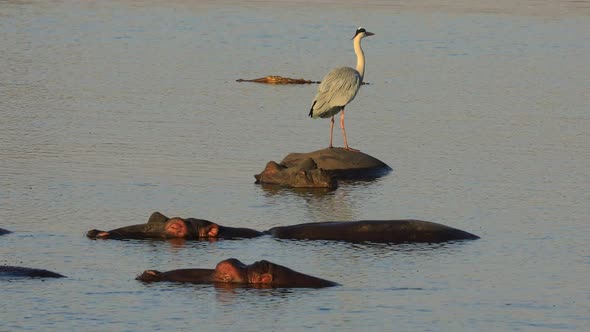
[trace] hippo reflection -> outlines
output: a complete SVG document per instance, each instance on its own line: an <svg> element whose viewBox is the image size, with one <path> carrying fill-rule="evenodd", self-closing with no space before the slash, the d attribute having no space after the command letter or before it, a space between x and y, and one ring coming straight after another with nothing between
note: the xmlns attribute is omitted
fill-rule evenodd
<svg viewBox="0 0 590 332"><path fill-rule="evenodd" d="M145 282L159 282L163 281L176 282L185 282L201 284L216 284L221 283L239 285L250 285L258 287L305 288L314 288L329 287L338 285L337 283L308 275L295 271L286 267L263 260L247 265L234 258L230 258L221 262L213 269L181 269L162 272L154 270L147 270L135 279Z"/></svg>
<svg viewBox="0 0 590 332"><path fill-rule="evenodd" d="M416 220L372 220L307 223L289 226L275 227L263 232L247 228L237 228L222 226L206 220L190 218L184 219L176 217L171 219L158 212L154 212L146 224L127 226L106 232L94 229L87 233L88 238L117 239L166 239L179 238L197 240L225 238L223 239L252 238L268 234L276 238L287 239L332 240L355 242L365 242L398 243L411 242L434 243L457 240L472 240L480 238L470 233L444 225L426 221Z"/></svg>
<svg viewBox="0 0 590 332"><path fill-rule="evenodd" d="M42 269L29 268L25 267L11 266L0 266L0 277L20 277L43 278L63 278L66 276L57 273Z"/></svg>
<svg viewBox="0 0 590 332"><path fill-rule="evenodd" d="M237 228L221 226L215 223L206 220L190 218L184 219L177 217L169 218L158 212L154 212L150 217L146 224L142 224L127 226L108 231L102 231L95 229L88 231L87 236L94 239L169 239L178 238L194 240L216 238L222 238L226 239L237 238L250 238L263 235L264 234L253 229L243 228Z"/></svg>

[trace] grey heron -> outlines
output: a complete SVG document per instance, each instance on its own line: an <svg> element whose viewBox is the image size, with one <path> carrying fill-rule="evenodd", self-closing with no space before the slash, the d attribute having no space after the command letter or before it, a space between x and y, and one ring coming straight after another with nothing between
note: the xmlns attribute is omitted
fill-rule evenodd
<svg viewBox="0 0 590 332"><path fill-rule="evenodd" d="M361 47L361 39L365 37L375 35L360 26L352 39L355 53L357 57L357 64L356 69L349 67L339 67L332 70L326 75L319 86L308 116L315 118L326 118L331 117L330 132L330 143L329 148L333 147L332 141L334 122L334 116L341 111L340 124L344 141L344 148L348 150L359 151L349 147L347 141L346 133L344 125L344 109L346 105L354 99L362 83L365 69L365 59L363 51Z"/></svg>

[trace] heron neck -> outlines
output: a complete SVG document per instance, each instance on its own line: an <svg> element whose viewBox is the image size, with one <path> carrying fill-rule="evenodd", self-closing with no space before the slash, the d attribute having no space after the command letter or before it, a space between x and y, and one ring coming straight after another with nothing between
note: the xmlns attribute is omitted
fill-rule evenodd
<svg viewBox="0 0 590 332"><path fill-rule="evenodd" d="M353 42L354 44L354 50L357 57L357 65L356 69L360 75L361 79L361 83L364 76L365 66L365 60L364 53L361 47L361 38L355 38Z"/></svg>

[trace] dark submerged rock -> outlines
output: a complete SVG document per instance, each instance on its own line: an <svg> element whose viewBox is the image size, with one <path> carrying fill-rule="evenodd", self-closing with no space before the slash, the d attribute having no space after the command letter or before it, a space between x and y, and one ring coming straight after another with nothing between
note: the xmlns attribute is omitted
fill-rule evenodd
<svg viewBox="0 0 590 332"><path fill-rule="evenodd" d="M11 231L1 228L0 229L0 235L4 235L7 234L12 233Z"/></svg>

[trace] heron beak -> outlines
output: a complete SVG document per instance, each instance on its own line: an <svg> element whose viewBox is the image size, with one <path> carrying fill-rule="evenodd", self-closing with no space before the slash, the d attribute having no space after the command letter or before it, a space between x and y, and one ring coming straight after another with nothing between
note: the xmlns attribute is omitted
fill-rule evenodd
<svg viewBox="0 0 590 332"><path fill-rule="evenodd" d="M371 32L365 31L365 36L371 36L375 34ZM355 38L358 34L357 32L351 39L351 40Z"/></svg>

